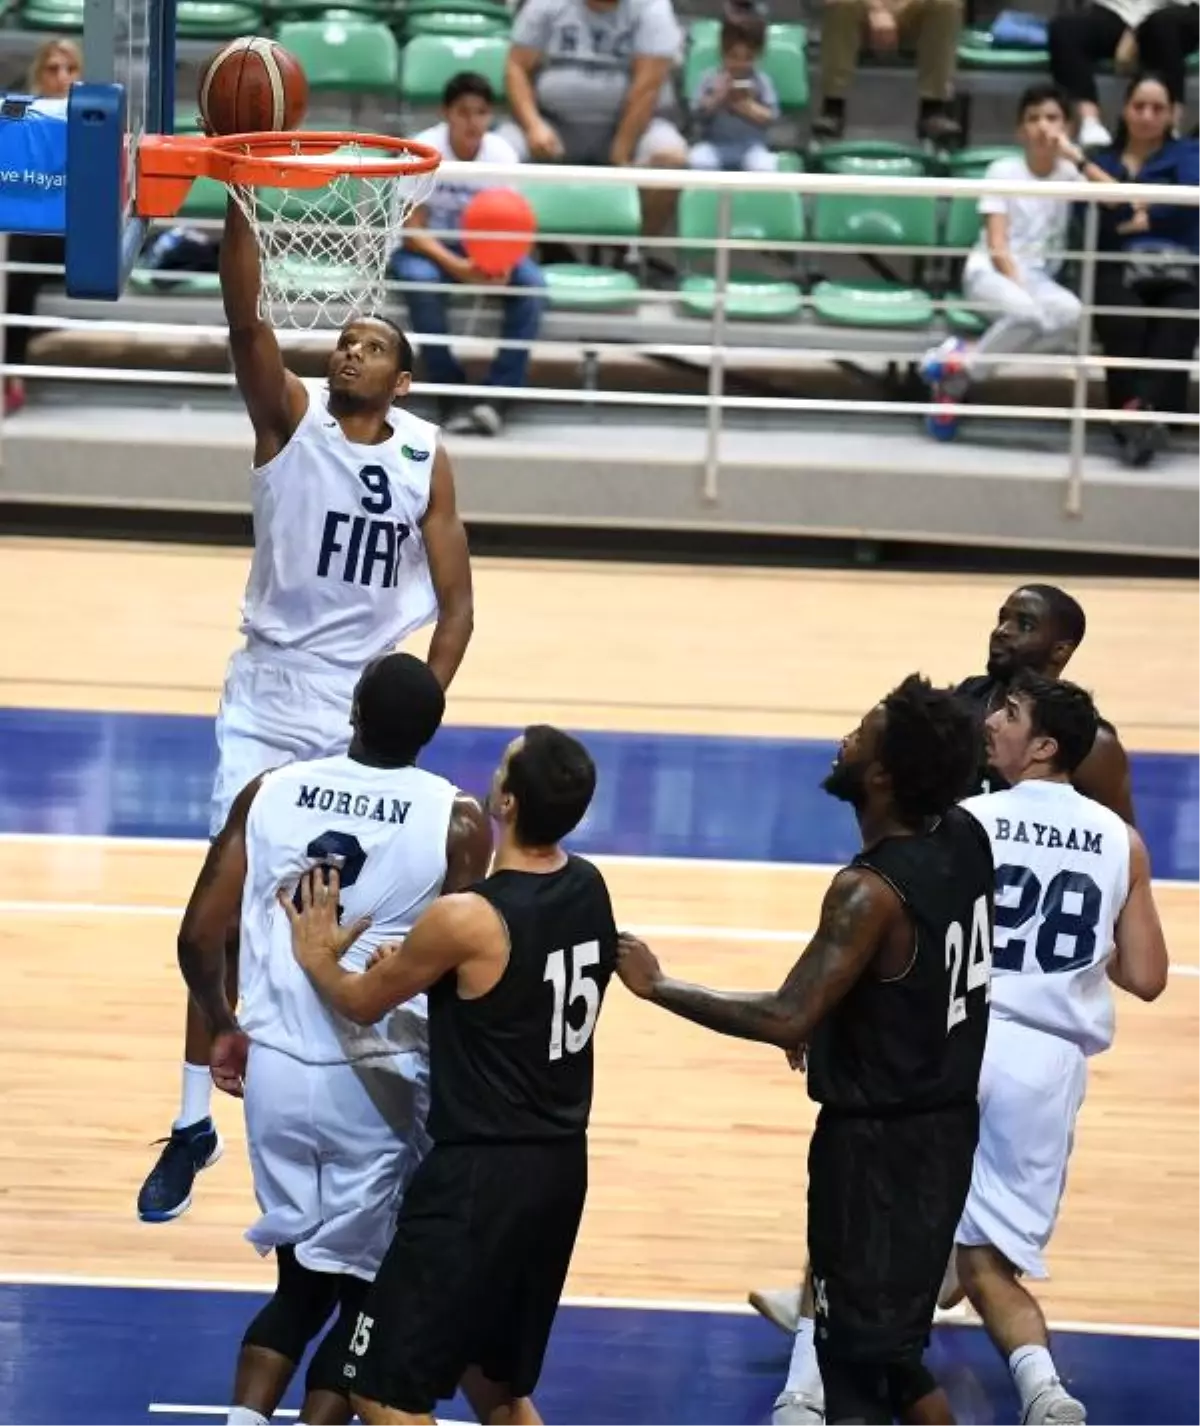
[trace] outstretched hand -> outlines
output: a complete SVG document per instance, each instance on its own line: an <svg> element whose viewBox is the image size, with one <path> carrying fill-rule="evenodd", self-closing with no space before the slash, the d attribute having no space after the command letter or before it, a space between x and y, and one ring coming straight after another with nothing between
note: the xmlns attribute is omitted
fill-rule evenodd
<svg viewBox="0 0 1200 1426"><path fill-rule="evenodd" d="M622 932L618 938L618 975L627 988L638 998L651 998L656 987L663 979L663 973L658 959L646 944L630 933Z"/></svg>
<svg viewBox="0 0 1200 1426"><path fill-rule="evenodd" d="M319 968L323 963L338 961L348 948L367 930L371 923L369 917L361 917L345 927L338 924L338 905L340 879L336 869L317 866L300 878L298 889L300 905L299 910L285 889L278 891L278 898L291 924L293 949L297 961L307 970Z"/></svg>

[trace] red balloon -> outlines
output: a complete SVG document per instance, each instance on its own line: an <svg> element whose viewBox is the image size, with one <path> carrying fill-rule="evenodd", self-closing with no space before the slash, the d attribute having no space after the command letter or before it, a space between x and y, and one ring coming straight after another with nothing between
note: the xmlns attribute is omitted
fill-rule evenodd
<svg viewBox="0 0 1200 1426"><path fill-rule="evenodd" d="M470 261L488 276L505 277L518 262L530 255L537 229L536 216L527 199L515 189L494 188L481 191L472 197L463 212L461 222L463 247ZM477 236L480 234L501 234L505 236Z"/></svg>

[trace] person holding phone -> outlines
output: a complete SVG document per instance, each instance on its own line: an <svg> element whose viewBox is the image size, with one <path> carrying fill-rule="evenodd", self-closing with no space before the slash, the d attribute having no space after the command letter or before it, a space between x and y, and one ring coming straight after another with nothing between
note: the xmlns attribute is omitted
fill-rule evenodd
<svg viewBox="0 0 1200 1426"><path fill-rule="evenodd" d="M757 67L766 44L766 27L762 18L753 12L725 17L721 31L721 67L702 75L692 107L694 127L698 140L689 151L689 164L691 168L710 170L775 171L777 158L766 145L769 126L779 118L780 105L771 79Z"/></svg>

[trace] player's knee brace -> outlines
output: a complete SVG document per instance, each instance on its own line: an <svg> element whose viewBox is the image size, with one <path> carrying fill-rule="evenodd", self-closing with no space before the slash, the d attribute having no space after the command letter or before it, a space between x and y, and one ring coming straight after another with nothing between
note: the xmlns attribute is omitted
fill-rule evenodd
<svg viewBox="0 0 1200 1426"><path fill-rule="evenodd" d="M889 1364L886 1371L888 1396L893 1418L902 1419L917 1401L937 1390L937 1383L922 1361L918 1358L907 1362Z"/></svg>
<svg viewBox="0 0 1200 1426"><path fill-rule="evenodd" d="M299 1362L308 1344L326 1322L337 1303L340 1278L336 1275L311 1271L296 1261L293 1247L285 1246L276 1250L278 1282L274 1295L250 1324L243 1339L243 1345L260 1347L275 1352L293 1362Z"/></svg>
<svg viewBox="0 0 1200 1426"><path fill-rule="evenodd" d="M832 1359L820 1353L819 1360L826 1405L825 1419L830 1423L842 1423L846 1426L889 1426L894 1419L889 1403L886 1371L882 1364Z"/></svg>
<svg viewBox="0 0 1200 1426"><path fill-rule="evenodd" d="M326 1391L345 1395L347 1391L343 1369L350 1354L350 1344L370 1284L348 1275L340 1279L340 1304L338 1315L318 1345L307 1370L305 1381L306 1392Z"/></svg>

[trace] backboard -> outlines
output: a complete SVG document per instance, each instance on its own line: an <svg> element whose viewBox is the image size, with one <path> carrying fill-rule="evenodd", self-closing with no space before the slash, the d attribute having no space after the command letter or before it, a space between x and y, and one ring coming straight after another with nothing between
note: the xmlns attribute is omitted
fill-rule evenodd
<svg viewBox="0 0 1200 1426"><path fill-rule="evenodd" d="M175 0L85 0L83 37L85 82L73 86L67 101L31 101L27 95L0 96L0 231L65 235L67 292L70 296L112 300L118 297L145 238L145 224L135 213L136 149L142 134L171 132L173 124L175 57Z"/></svg>

